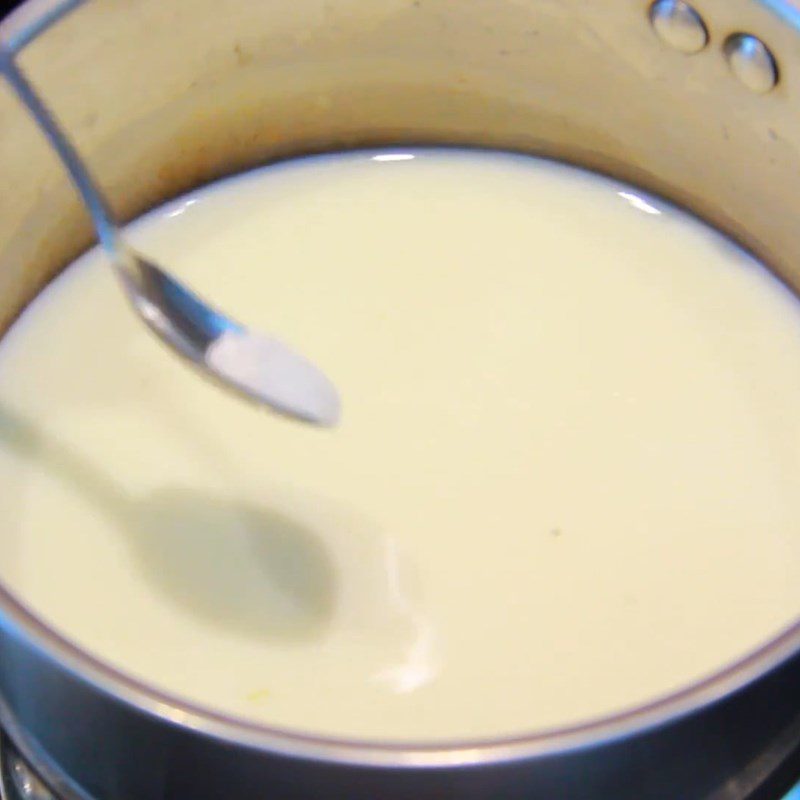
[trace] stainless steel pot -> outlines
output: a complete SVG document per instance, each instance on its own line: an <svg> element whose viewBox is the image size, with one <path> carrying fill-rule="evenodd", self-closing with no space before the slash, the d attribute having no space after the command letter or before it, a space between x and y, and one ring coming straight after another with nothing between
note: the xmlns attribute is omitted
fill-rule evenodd
<svg viewBox="0 0 800 800"><path fill-rule="evenodd" d="M627 179L683 204L753 250L793 288L800 291L800 53L800 6L786 0L696 0L696 14L674 0L663 0L650 12L649 0L231 0L91 0L43 31L41 21L65 4L33 0L0 25L2 40L24 48L22 62L75 137L123 217L131 217L169 196L221 175L290 154L392 142L480 144L547 154ZM504 741L456 742L446 746L393 746L316 738L250 724L187 705L128 678L77 649L0 586L0 723L62 797L107 800L407 799L484 798L730 800L753 796L800 743L800 623L706 681L615 717ZM49 151L10 94L0 89L0 326L7 325L45 282L92 241L87 220Z"/></svg>

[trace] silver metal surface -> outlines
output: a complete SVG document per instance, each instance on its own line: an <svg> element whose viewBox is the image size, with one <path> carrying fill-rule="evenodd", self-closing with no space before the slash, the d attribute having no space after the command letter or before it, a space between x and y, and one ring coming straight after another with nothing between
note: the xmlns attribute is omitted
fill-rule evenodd
<svg viewBox="0 0 800 800"><path fill-rule="evenodd" d="M127 245L109 204L90 175L74 147L15 62L14 52L0 45L0 69L58 154L90 212L99 239L138 318L176 353L218 384L254 402L263 404L282 414L312 423L327 426L336 424L340 414L340 403L336 388L321 371L278 339L256 332L237 322L199 297L162 268L145 258Z"/></svg>
<svg viewBox="0 0 800 800"><path fill-rule="evenodd" d="M749 34L737 33L730 36L724 43L724 51L731 71L740 82L744 86L754 93L763 94L770 91L776 84L778 80L778 72L775 60L771 52L763 42L754 36Z"/></svg>
<svg viewBox="0 0 800 800"><path fill-rule="evenodd" d="M55 796L50 791L39 779L30 766L15 751L8 755L8 766L12 782L20 800L55 800Z"/></svg>
<svg viewBox="0 0 800 800"><path fill-rule="evenodd" d="M719 50L680 60L654 37L642 3L624 0L476 0L466 4L443 0L227 0L223 14L216 0L91 0L31 42L19 59L64 122L122 218L130 219L161 202L212 179L287 156L347 147L404 143L481 145L535 153L585 165L669 198L726 232L770 266L791 289L800 290L800 194L800 7L786 0L703 0L701 10L709 32L751 31L780 57L781 80L766 98L742 91ZM159 692L75 646L0 584L0 722L43 763L57 763L63 774L97 800L306 800L311 797L357 800L495 800L608 800L738 800L739 782L760 764L767 743L783 739L800 718L800 623L773 635L736 663L647 705L568 727L493 740L397 743L326 738L249 723ZM32 134L32 125L11 97L0 93L0 329L9 324L43 284L91 242L91 233L49 150ZM0 26L0 41L27 41L31 17L16 16Z"/></svg>
<svg viewBox="0 0 800 800"><path fill-rule="evenodd" d="M58 797L44 784L30 765L0 731L0 800L64 800Z"/></svg>
<svg viewBox="0 0 800 800"><path fill-rule="evenodd" d="M694 8L682 0L655 0L650 8L649 17L653 28L661 40L673 48L687 54L697 53L705 47L708 41L708 33L702 18Z"/></svg>

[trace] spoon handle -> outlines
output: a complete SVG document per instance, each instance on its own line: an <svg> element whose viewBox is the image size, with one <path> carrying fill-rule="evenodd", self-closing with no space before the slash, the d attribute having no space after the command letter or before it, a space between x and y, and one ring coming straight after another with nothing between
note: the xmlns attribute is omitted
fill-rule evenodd
<svg viewBox="0 0 800 800"><path fill-rule="evenodd" d="M54 116L17 65L12 53L4 47L0 52L0 69L12 88L31 114L44 134L58 154L72 181L82 197L89 211L100 242L115 264L119 264L126 259L120 257L126 250L120 236L118 226L111 208L88 171L74 146L58 124Z"/></svg>

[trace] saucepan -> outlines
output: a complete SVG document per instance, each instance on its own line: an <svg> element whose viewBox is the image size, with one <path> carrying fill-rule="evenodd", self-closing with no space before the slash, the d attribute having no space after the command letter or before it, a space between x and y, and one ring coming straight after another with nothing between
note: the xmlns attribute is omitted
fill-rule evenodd
<svg viewBox="0 0 800 800"><path fill-rule="evenodd" d="M28 0L0 25L2 41L21 49L20 61L74 137L123 220L129 219L175 195L224 175L290 155L395 143L480 145L541 154L622 178L679 203L732 237L768 264L790 288L800 292L800 7L789 0L659 0L293 0L88 0L83 3ZM715 674L646 705L570 727L487 741L395 745L310 736L277 730L194 706L126 676L73 645L0 585L0 726L58 797L87 800L229 800L335 798L374 800L560 798L737 800L777 790L774 776L793 762L800 738L800 622ZM56 161L11 93L0 87L0 330L7 327L50 278L93 242L88 219Z"/></svg>

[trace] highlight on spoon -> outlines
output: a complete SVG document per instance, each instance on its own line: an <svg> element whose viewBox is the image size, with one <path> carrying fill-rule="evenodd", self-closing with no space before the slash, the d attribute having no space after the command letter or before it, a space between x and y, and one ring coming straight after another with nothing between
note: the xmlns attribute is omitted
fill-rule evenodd
<svg viewBox="0 0 800 800"><path fill-rule="evenodd" d="M331 381L309 361L279 340L246 330L228 329L207 348L205 357L206 363L229 383L238 387L242 392L269 404L272 408L282 413L323 426L333 426L338 423L341 411L338 393Z"/></svg>

